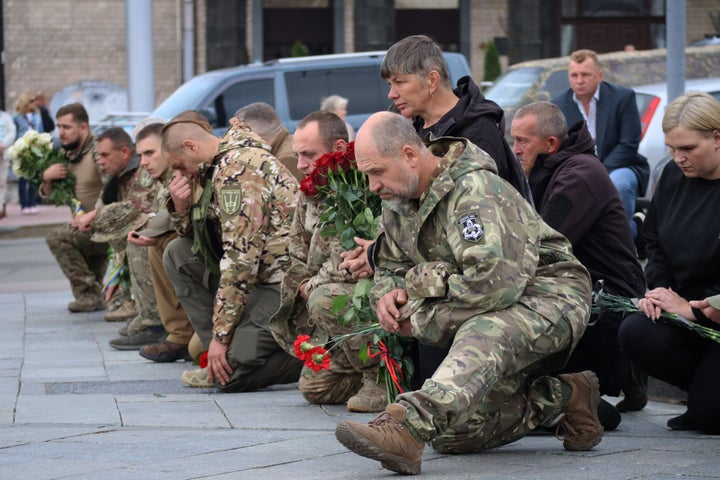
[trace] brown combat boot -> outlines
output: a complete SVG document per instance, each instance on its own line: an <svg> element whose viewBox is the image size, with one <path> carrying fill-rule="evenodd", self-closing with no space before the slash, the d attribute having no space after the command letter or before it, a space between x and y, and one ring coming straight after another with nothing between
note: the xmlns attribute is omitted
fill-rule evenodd
<svg viewBox="0 0 720 480"><path fill-rule="evenodd" d="M599 382L595 373L589 370L584 372L560 375L559 379L570 386L572 390L571 396L565 411L565 415L561 419L558 426L563 428L565 433L563 445L566 450L575 451L586 451L591 449L601 441L604 431L597 414L597 410L600 398Z"/></svg>
<svg viewBox="0 0 720 480"><path fill-rule="evenodd" d="M80 312L91 312L106 309L105 304L103 300L98 296L88 295L84 295L73 301L68 304L68 310L75 313Z"/></svg>
<svg viewBox="0 0 720 480"><path fill-rule="evenodd" d="M421 463L424 443L417 441L411 434L404 423L407 413L406 408L399 404L391 403L386 409L367 424L361 424L348 420L339 423L336 428L336 438L348 449L362 456L376 460L381 462L382 467L398 473L417 475L421 470Z"/></svg>
<svg viewBox="0 0 720 480"><path fill-rule="evenodd" d="M347 401L347 410L352 412L369 413L383 412L387 404L387 395L385 389L380 386L374 378L377 375L364 375L362 379L362 386L360 390Z"/></svg>

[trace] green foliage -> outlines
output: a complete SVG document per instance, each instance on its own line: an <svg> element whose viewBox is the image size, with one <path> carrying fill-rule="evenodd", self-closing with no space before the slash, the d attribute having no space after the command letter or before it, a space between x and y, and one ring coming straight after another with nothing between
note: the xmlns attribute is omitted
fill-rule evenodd
<svg viewBox="0 0 720 480"><path fill-rule="evenodd" d="M484 72L483 81L493 81L499 77L502 72L498 51L494 42L490 41L487 46L484 62Z"/></svg>
<svg viewBox="0 0 720 480"><path fill-rule="evenodd" d="M53 150L51 136L45 133L39 133L34 130L29 130L8 149L8 156L12 163L12 169L17 176L24 178L37 188L41 185L44 171L52 165L58 163L67 164L64 154L57 150ZM46 202L57 206L66 205L73 207L75 202L74 196L75 182L75 176L69 171L67 177L52 182L52 191L48 197Z"/></svg>
<svg viewBox="0 0 720 480"><path fill-rule="evenodd" d="M303 57L309 55L309 51L308 47L299 40L297 40L293 45L291 49L291 57Z"/></svg>

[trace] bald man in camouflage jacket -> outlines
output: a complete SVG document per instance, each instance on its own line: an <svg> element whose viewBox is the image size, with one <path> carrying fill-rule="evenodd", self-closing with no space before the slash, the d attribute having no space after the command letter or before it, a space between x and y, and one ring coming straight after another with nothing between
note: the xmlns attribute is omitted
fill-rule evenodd
<svg viewBox="0 0 720 480"><path fill-rule="evenodd" d="M224 392L248 391L279 383L297 382L302 363L278 346L268 328L269 317L279 308L281 277L289 261L288 248L290 226L297 190L297 181L272 155L268 146L242 123L229 129L222 140L209 133L200 123L181 117L171 121L163 129L163 150L176 174L169 187L172 203L169 208L179 234L193 236L172 240L164 255L165 268L194 329L208 353L207 368L185 371L183 381L192 386L216 385ZM192 195L191 184L187 177L193 178L196 192L202 185L202 195Z"/></svg>
<svg viewBox="0 0 720 480"><path fill-rule="evenodd" d="M371 189L383 198L382 230L377 239L375 280L372 298L380 324L385 330L415 337L424 344L451 347L446 358L420 390L403 393L368 425L345 420L335 429L338 440L356 453L380 461L383 467L400 473L419 474L424 443L429 441L437 451L451 453L475 452L504 445L519 439L539 425L558 425L565 430L564 447L570 450L588 450L601 441L603 431L596 414L599 393L597 377L590 371L551 377L546 374L563 365L585 329L589 315L591 290L589 273L572 254L569 241L546 225L533 208L507 183L498 176L491 157L464 139L441 138L425 147L404 117L385 111L368 118L355 140L358 168L368 174Z"/></svg>

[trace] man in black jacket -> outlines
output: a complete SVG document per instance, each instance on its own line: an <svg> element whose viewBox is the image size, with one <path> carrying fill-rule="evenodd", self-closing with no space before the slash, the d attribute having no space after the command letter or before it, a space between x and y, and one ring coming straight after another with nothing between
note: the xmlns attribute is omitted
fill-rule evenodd
<svg viewBox="0 0 720 480"><path fill-rule="evenodd" d="M511 128L515 151L528 177L536 209L547 223L570 240L575 255L589 271L595 288L619 296L634 298L643 296L645 291L644 273L636 257L630 225L617 191L605 169L594 153L594 142L588 131L584 121L578 122L568 131L565 117L557 106L549 102L535 102L521 108L515 115ZM631 375L630 364L618 347L617 332L623 316L615 312L591 316L591 323L568 363L567 370L590 369L598 374L603 394L616 396L623 390L627 399ZM628 405L620 403L619 408L623 409Z"/></svg>

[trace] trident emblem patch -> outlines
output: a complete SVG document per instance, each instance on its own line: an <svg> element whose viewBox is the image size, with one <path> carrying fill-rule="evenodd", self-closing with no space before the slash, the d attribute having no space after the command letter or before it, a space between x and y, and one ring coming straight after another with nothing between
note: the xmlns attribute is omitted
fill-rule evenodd
<svg viewBox="0 0 720 480"><path fill-rule="evenodd" d="M242 203L242 190L239 188L226 188L221 191L221 208L224 213L228 215L233 215L239 211Z"/></svg>
<svg viewBox="0 0 720 480"><path fill-rule="evenodd" d="M457 222L462 228L462 237L467 241L474 242L478 242L481 237L483 236L484 232L482 225L477 220L477 215L473 214L466 214L460 218Z"/></svg>

